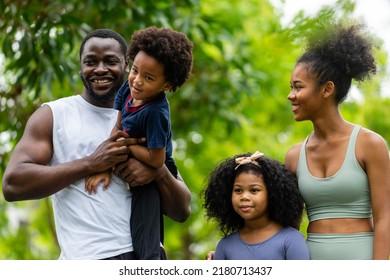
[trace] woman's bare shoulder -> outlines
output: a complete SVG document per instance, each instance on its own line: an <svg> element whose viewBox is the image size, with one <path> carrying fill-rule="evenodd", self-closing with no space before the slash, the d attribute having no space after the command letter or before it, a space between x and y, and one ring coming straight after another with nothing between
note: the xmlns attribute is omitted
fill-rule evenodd
<svg viewBox="0 0 390 280"><path fill-rule="evenodd" d="M295 174L296 174L297 167L299 156L300 151L303 141L292 146L287 152L285 158L285 164L288 169Z"/></svg>

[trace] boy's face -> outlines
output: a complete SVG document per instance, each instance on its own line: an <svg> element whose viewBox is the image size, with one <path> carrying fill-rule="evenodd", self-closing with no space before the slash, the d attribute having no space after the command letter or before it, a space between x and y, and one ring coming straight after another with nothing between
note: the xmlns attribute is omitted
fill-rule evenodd
<svg viewBox="0 0 390 280"><path fill-rule="evenodd" d="M164 74L164 66L158 61L153 57L148 55L144 52L140 51L135 58L128 77L131 94L133 98L133 102L136 101L137 103L133 105L139 105L145 102L152 100L157 97L160 93L164 91L169 90L170 84L166 80Z"/></svg>

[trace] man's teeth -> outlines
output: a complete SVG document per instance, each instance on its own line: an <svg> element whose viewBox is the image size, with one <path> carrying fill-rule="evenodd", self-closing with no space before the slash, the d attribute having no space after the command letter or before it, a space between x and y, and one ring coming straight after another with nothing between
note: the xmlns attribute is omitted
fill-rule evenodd
<svg viewBox="0 0 390 280"><path fill-rule="evenodd" d="M94 82L100 84L107 83L110 81L108 80L95 80Z"/></svg>

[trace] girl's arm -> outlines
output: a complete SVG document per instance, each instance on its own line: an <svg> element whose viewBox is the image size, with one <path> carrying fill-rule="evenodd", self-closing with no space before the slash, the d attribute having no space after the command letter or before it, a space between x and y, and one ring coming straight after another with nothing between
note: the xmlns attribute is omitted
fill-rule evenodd
<svg viewBox="0 0 390 280"><path fill-rule="evenodd" d="M308 260L310 259L308 246L307 246L305 238L302 233L296 230L289 232L289 235L290 233L288 245L286 249L286 260Z"/></svg>

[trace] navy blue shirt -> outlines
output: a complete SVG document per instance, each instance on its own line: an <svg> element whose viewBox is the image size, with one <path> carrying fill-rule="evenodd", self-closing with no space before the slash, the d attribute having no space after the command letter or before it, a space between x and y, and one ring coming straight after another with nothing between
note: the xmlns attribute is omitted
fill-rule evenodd
<svg viewBox="0 0 390 280"><path fill-rule="evenodd" d="M126 81L119 90L115 99L114 108L122 112L122 129L127 132L130 136L135 138L146 137L146 146L149 148L166 148L166 162L173 162L172 155L172 138L170 118L170 109L168 100L165 93L163 92L155 99L139 106L131 106L131 96L128 81Z"/></svg>

